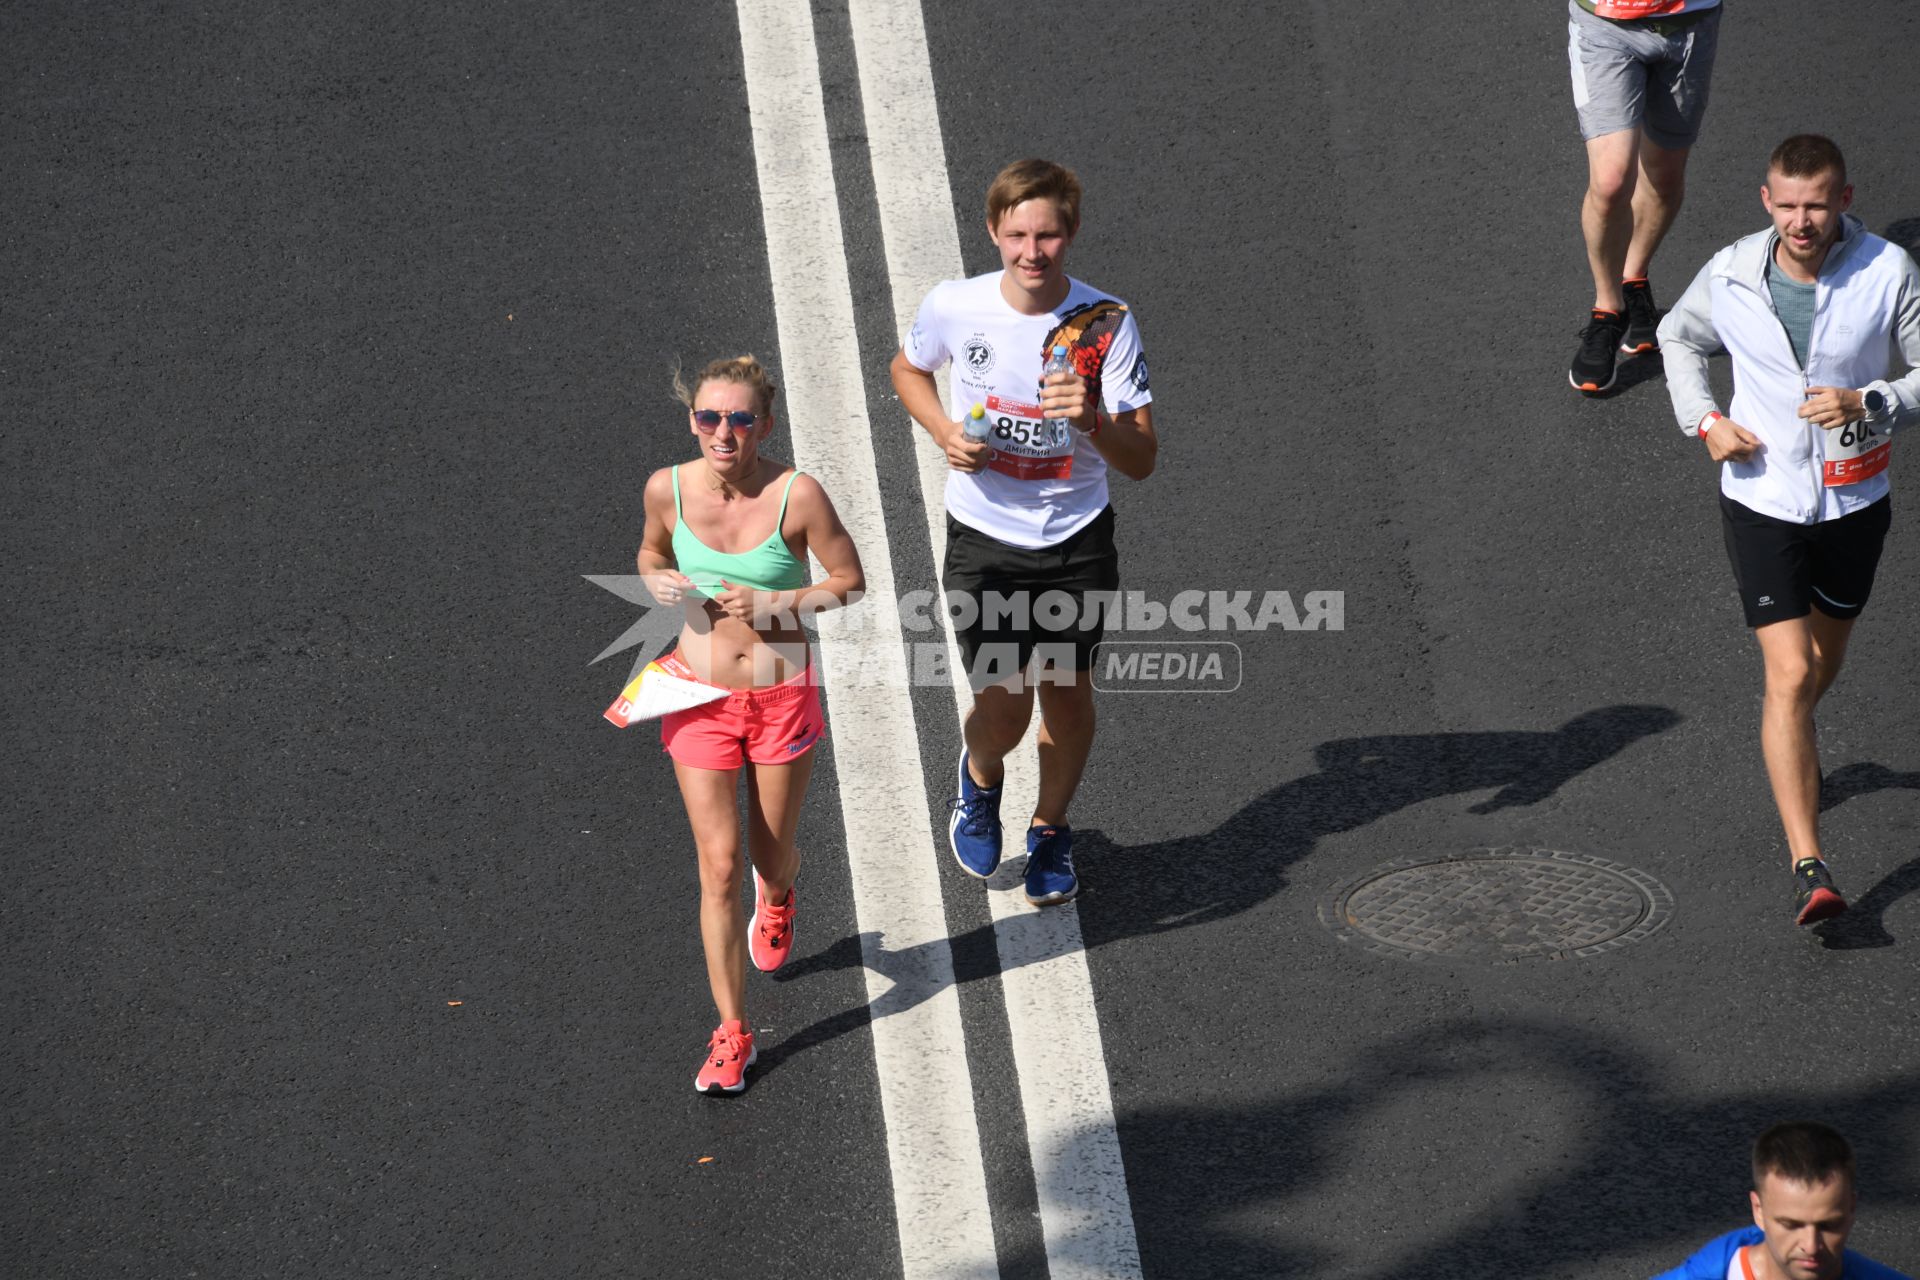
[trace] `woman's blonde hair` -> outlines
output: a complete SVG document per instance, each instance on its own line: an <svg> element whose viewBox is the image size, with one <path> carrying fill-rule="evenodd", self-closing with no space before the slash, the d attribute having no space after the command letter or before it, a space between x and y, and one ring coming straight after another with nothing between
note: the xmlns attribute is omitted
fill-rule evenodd
<svg viewBox="0 0 1920 1280"><path fill-rule="evenodd" d="M674 369L672 383L674 397L689 408L693 408L694 395L702 384L711 381L746 385L753 390L757 411L763 415L771 412L778 388L756 357L751 354L715 360L707 364L689 384L679 366Z"/></svg>

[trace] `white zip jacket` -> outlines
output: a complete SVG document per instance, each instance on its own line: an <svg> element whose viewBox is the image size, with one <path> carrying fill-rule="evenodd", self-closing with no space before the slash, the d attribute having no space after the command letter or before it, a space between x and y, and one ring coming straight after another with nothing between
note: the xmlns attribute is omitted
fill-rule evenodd
<svg viewBox="0 0 1920 1280"><path fill-rule="evenodd" d="M1858 218L1843 214L1843 230L1819 272L1807 362L1802 368L1772 302L1765 275L1778 237L1772 229L1749 235L1720 251L1705 265L1658 329L1669 392L1681 429L1693 436L1708 414L1719 411L1708 382L1708 357L1723 351L1732 356L1735 392L1727 417L1756 434L1765 445L1752 459L1722 464L1721 491L1756 512L1806 525L1847 515L1886 496L1890 485L1884 469L1857 482L1830 487L1825 482L1826 462L1839 454L1840 428L1830 433L1796 416L1809 386L1830 386L1875 390L1888 399L1888 411L1865 420L1879 440L1920 419L1920 269L1903 249L1867 231Z"/></svg>

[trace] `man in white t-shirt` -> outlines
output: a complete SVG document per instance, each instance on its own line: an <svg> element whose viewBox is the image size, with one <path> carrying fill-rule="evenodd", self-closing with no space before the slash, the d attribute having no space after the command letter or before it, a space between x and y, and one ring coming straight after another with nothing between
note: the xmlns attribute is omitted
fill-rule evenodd
<svg viewBox="0 0 1920 1280"><path fill-rule="evenodd" d="M1028 833L1027 897L1037 906L1066 902L1077 892L1067 812L1090 752L1095 726L1091 662L1119 583L1108 483L1109 468L1137 480L1151 474L1157 453L1147 369L1137 326L1126 304L1065 275L1064 256L1079 228L1080 185L1073 172L1045 160L1022 160L1003 169L987 191L987 229L1002 259L1002 271L939 285L929 293L890 371L902 404L948 457L948 541L942 579L973 690L949 824L949 841L962 868L979 878L990 876L1001 860L1000 799L1005 757L1025 734L1037 690L1041 713L1038 800ZM1058 346L1069 351L1075 370L1041 377L1047 354ZM951 408L941 404L933 373L951 362ZM987 438L970 440L964 425L978 405Z"/></svg>

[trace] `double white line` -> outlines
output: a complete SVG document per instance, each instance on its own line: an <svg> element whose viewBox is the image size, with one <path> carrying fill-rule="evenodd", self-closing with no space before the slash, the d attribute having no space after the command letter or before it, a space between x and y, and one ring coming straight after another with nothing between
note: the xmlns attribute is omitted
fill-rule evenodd
<svg viewBox="0 0 1920 1280"><path fill-rule="evenodd" d="M922 763L899 639L839 625L830 613L821 626L822 645L841 649L833 665L882 675L834 706L835 751L905 1276L993 1277L998 1267L937 862L944 853L920 842L931 827L917 808L902 823L902 796L924 800ZM809 0L736 0L795 462L822 480L862 553L870 597L898 600L880 499L828 134ZM1002 880L989 891L1010 1032L1050 1271L1054 1277L1129 1277L1141 1272L1078 915L1071 906L1035 913ZM898 332L904 332L927 289L963 271L919 0L853 0L849 8ZM944 552L944 460L903 416L877 429L913 431L935 563ZM1010 763L1003 813L1018 840L1035 794L1030 745ZM971 701L961 677L955 677L958 706Z"/></svg>

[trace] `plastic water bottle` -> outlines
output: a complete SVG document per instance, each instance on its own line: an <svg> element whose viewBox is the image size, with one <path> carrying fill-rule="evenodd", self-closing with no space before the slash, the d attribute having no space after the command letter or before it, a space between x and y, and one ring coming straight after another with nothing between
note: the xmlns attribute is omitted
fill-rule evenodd
<svg viewBox="0 0 1920 1280"><path fill-rule="evenodd" d="M968 416L963 422L963 432L969 441L982 442L988 439L991 428L986 416L983 404L975 403L971 408Z"/></svg>
<svg viewBox="0 0 1920 1280"><path fill-rule="evenodd" d="M1047 379L1056 373L1072 374L1076 372L1066 346L1056 344L1043 365L1042 374L1043 391ZM1053 439L1065 439L1072 425L1068 419L1061 417L1049 417L1044 421Z"/></svg>

